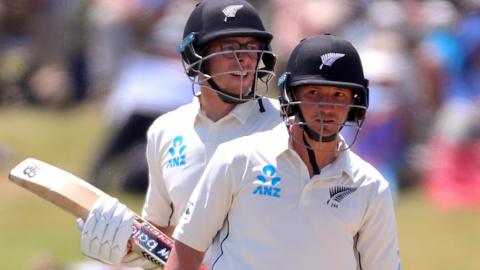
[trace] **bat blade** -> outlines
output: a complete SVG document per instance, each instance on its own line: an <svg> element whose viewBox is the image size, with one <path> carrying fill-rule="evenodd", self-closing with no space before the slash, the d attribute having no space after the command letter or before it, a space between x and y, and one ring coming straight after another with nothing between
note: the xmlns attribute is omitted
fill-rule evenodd
<svg viewBox="0 0 480 270"><path fill-rule="evenodd" d="M11 181L62 208L77 217L84 219L88 217L90 210L98 199L102 197L110 197L109 195L85 181L70 173L49 164L33 158L28 158L21 162L10 171L9 178ZM131 238L132 246L132 251L140 255L155 264L160 266L165 265L173 245L173 241L154 226L147 222L137 215L134 221Z"/></svg>
<svg viewBox="0 0 480 270"><path fill-rule="evenodd" d="M75 216L83 219L87 218L90 210L98 199L103 196L109 196L102 191L70 173L38 160L29 158L20 163L11 170L8 178L15 183L62 208Z"/></svg>

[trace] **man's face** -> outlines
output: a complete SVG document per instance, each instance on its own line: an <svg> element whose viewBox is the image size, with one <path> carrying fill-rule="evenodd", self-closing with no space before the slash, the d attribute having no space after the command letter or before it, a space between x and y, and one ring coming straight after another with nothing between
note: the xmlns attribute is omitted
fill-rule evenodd
<svg viewBox="0 0 480 270"><path fill-rule="evenodd" d="M308 127L323 137L331 136L339 132L341 127L346 121L350 107L353 103L353 95L352 90L344 88L331 86L305 85L297 88L295 92L295 99L301 102L299 108Z"/></svg>
<svg viewBox="0 0 480 270"><path fill-rule="evenodd" d="M215 82L221 89L230 94L239 96L247 94L251 86L255 75L255 71L260 53L258 52L264 48L263 43L252 37L229 37L214 41L208 46L206 55L216 54L208 58L207 63L207 67L209 74L213 77Z"/></svg>

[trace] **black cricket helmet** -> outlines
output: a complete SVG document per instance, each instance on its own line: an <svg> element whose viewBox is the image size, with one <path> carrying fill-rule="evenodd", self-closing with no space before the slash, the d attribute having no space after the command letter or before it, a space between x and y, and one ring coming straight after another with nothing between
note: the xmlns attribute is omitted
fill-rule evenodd
<svg viewBox="0 0 480 270"><path fill-rule="evenodd" d="M287 65L286 72L282 74L278 81L278 85L280 89L280 100L282 107L282 112L288 117L295 115L298 111L298 106L294 104L289 104L295 101L293 93L298 86L305 85L320 85L341 87L351 89L353 92L354 99L353 106L348 115L347 121L364 120L368 106L369 96L368 81L364 76L363 69L360 57L357 51L350 42L330 34L325 34L304 39L295 47L290 56Z"/></svg>
<svg viewBox="0 0 480 270"><path fill-rule="evenodd" d="M242 0L204 0L197 4L190 16L185 26L182 43L178 47L178 51L182 57L185 70L187 74L193 82L198 81L198 75L204 75L208 78L213 78L216 74L209 74L204 62L209 58L219 54L213 53L209 55L204 55L206 47L212 42L219 39L230 37L246 36L253 37L260 41L264 46L258 53L259 59L255 71L255 78L251 88L255 91L257 79L263 80L268 88L268 82L274 75L274 68L276 61L276 57L271 50L270 43L273 37L271 33L267 32L258 13L252 5L246 1ZM212 80L208 80L213 89L220 92L221 97L228 97ZM256 95L251 94L252 97Z"/></svg>
<svg viewBox="0 0 480 270"><path fill-rule="evenodd" d="M349 148L355 141L359 131L362 127L368 105L369 96L368 81L364 76L361 60L357 51L349 41L327 34L303 39L294 49L288 61L286 71L278 80L278 85L280 89L280 97L281 111L288 125L298 125L303 128L310 139L317 141L328 142L336 140L338 133L332 134L322 134L325 125L335 125L339 127L338 132L345 127L354 128L345 130L341 133L349 136L350 145L343 149ZM348 114L344 123L322 124L314 121L310 122L304 119L303 115L298 106L306 102L296 100L294 91L299 87L304 85L335 86L352 90L353 100L352 104L339 104L335 105L348 107ZM318 108L330 104L318 102ZM320 109L317 113L321 116ZM311 146L306 143L307 148ZM354 133L349 133L351 129Z"/></svg>

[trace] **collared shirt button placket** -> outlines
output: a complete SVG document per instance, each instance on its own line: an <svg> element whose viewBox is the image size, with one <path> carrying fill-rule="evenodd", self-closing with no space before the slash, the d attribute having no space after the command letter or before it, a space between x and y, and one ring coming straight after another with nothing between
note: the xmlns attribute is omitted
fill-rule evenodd
<svg viewBox="0 0 480 270"><path fill-rule="evenodd" d="M312 182L310 178L309 180L309 175L307 174L302 176L302 185L300 197L300 206L306 206L310 204L311 196L312 192Z"/></svg>
<svg viewBox="0 0 480 270"><path fill-rule="evenodd" d="M310 189L308 185L308 183L302 190L301 194L300 195L300 206L307 206L310 202L310 198L311 194Z"/></svg>
<svg viewBox="0 0 480 270"><path fill-rule="evenodd" d="M208 128L208 139L206 142L205 149L208 159L211 157L217 148L220 142L221 135L219 130L222 126L221 123L217 122L216 123L212 123Z"/></svg>

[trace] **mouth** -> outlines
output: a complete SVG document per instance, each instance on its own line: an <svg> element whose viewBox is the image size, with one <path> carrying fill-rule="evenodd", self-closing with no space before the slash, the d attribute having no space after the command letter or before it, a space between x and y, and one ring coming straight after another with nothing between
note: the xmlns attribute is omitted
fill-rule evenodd
<svg viewBox="0 0 480 270"><path fill-rule="evenodd" d="M329 134L337 131L338 126L338 122L334 120L330 119L325 119L319 120L321 119L316 119L316 120L312 122L311 128L312 128L324 134Z"/></svg>
<svg viewBox="0 0 480 270"><path fill-rule="evenodd" d="M246 71L234 71L236 72L232 72L231 75L237 77L242 77L244 78L248 76L248 72Z"/></svg>
<svg viewBox="0 0 480 270"><path fill-rule="evenodd" d="M337 121L334 119L327 119L324 118L320 119L315 119L314 122L318 123L316 124L331 125L336 124Z"/></svg>

